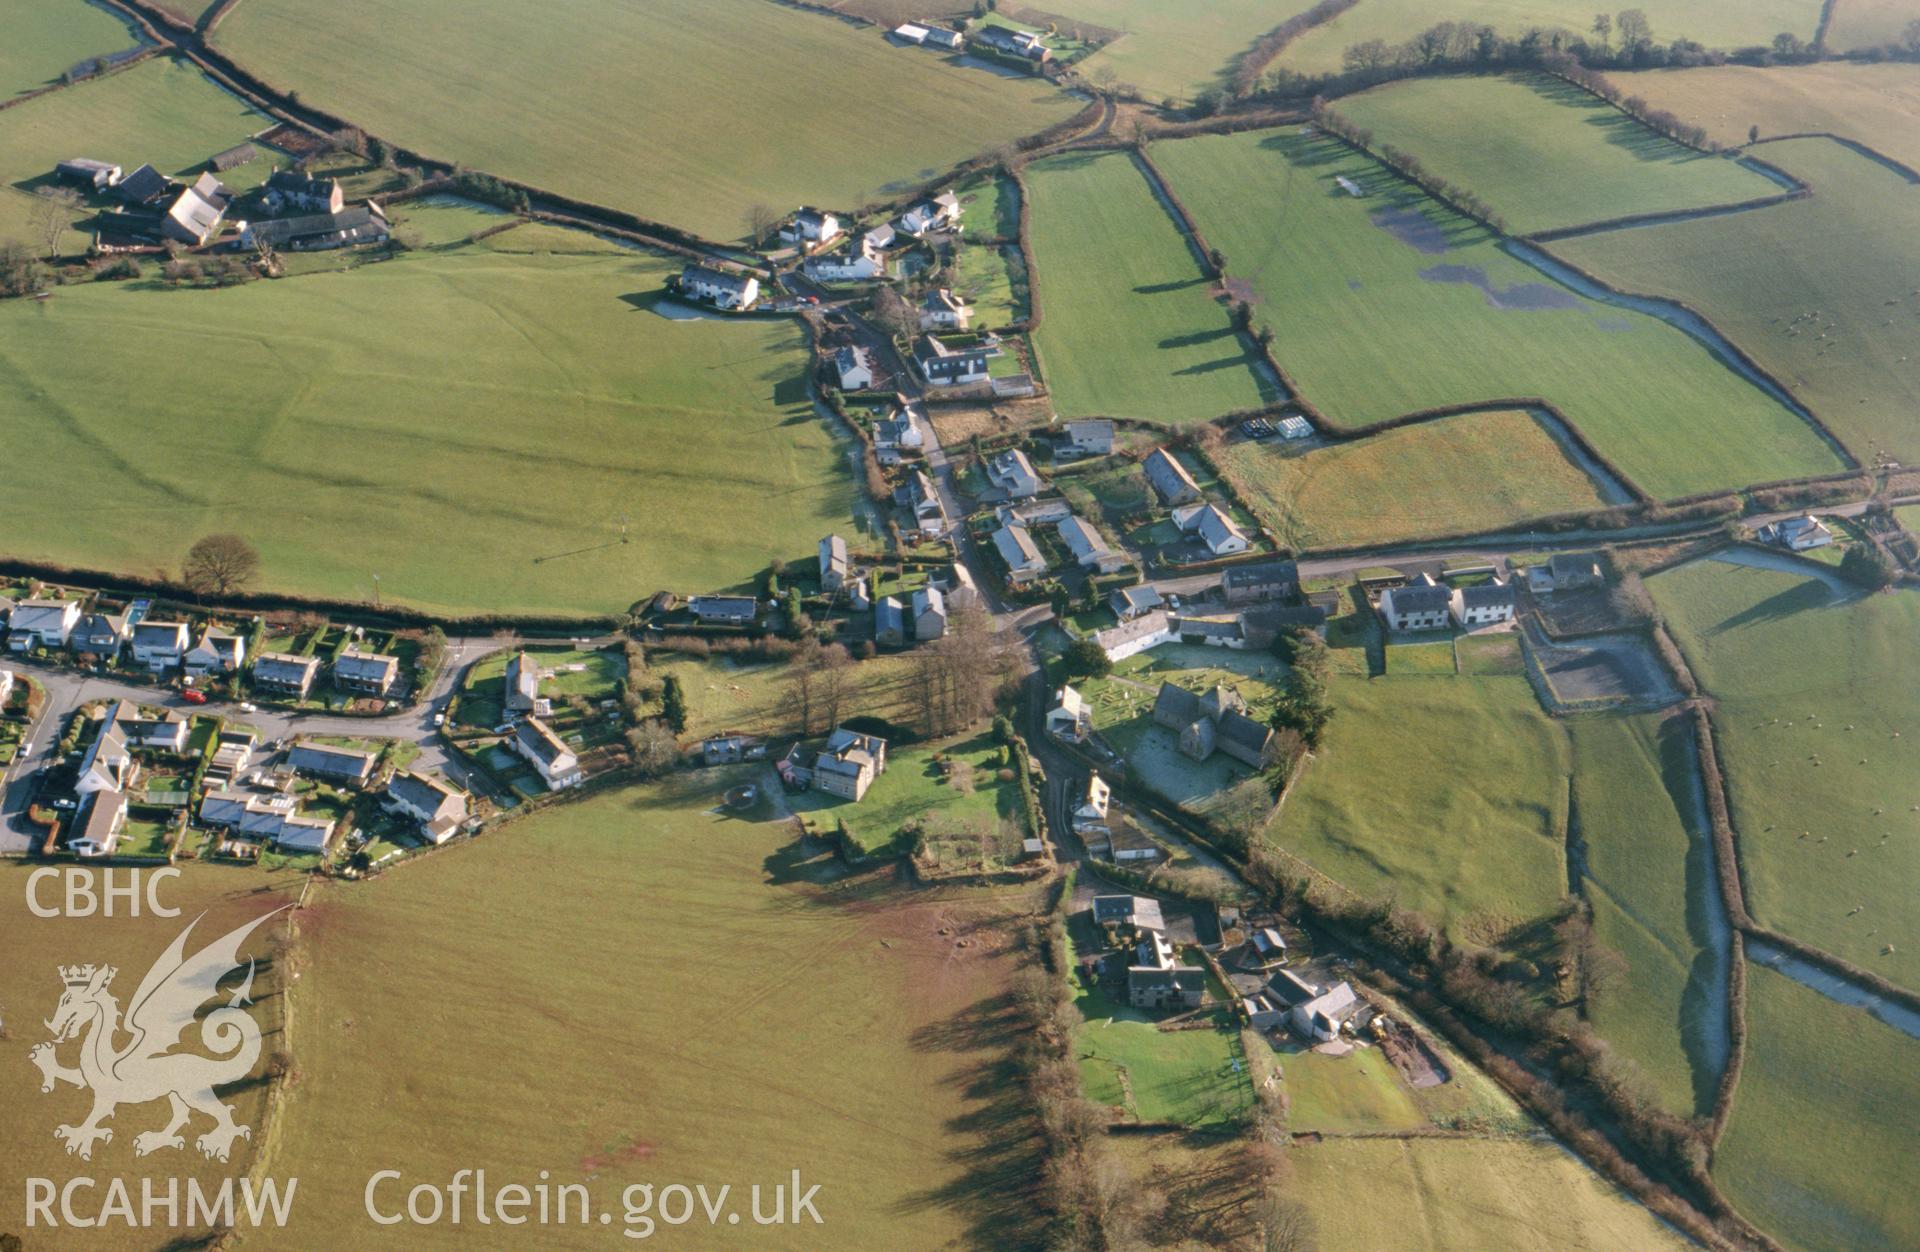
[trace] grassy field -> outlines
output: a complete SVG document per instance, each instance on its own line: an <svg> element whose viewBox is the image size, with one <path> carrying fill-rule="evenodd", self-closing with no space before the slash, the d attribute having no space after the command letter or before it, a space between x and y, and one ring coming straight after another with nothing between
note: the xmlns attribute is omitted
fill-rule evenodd
<svg viewBox="0 0 1920 1252"><path fill-rule="evenodd" d="M1920 1099L1920 1043L1858 1009L1840 1006L1778 972L1755 967L1748 980L1749 1045L1731 1119L1714 1159L1714 1176L1743 1214L1792 1247L1810 1252L1887 1252L1920 1244L1920 1198L1912 1186L1909 1166L1920 1146L1912 1111Z"/></svg>
<svg viewBox="0 0 1920 1252"><path fill-rule="evenodd" d="M1431 172L1481 195L1518 235L1643 213L1688 209L1765 197L1782 191L1776 183L1727 159L1702 155L1653 131L1585 91L1544 74L1412 79L1340 100L1338 112L1419 157Z"/></svg>
<svg viewBox="0 0 1920 1252"><path fill-rule="evenodd" d="M1864 462L1881 452L1905 463L1920 458L1920 427L1913 421L1920 393L1920 294L1912 274L1920 259L1920 191L1883 165L1829 140L1809 138L1762 145L1760 155L1815 185L1814 196L1761 211L1565 241L1555 249L1606 280L1640 291L1684 298L1800 394Z"/></svg>
<svg viewBox="0 0 1920 1252"><path fill-rule="evenodd" d="M1413 1132L1436 1127L1526 1133L1536 1126L1497 1084L1434 1039L1452 1076L1449 1082L1419 1090L1410 1087L1390 1059L1378 1048L1366 1047L1344 1056L1331 1056L1290 1045L1278 1058L1288 1100L1288 1129L1292 1132L1350 1133Z"/></svg>
<svg viewBox="0 0 1920 1252"><path fill-rule="evenodd" d="M207 158L269 125L270 120L221 90L196 71L171 60L154 59L126 71L51 94L6 111L0 129L0 239L34 240L30 217L34 204L33 188L50 180L57 161L83 155L120 164L129 172L146 162L169 176L202 169ZM70 232L62 242L63 251L79 253L91 243L91 233ZM74 5L76 13L97 14L90 6ZM39 6L45 11L66 11L64 6Z"/></svg>
<svg viewBox="0 0 1920 1252"><path fill-rule="evenodd" d="M217 44L248 67L321 107L337 110L379 135L429 154L723 239L744 238L749 206L815 203L850 209L862 196L891 194L970 156L1071 116L1077 103L1037 79L995 73L888 43L880 33L757 0L658 0L639 6L608 0L566 0L532 9L513 0L434 0L400 11L374 0L267 0L235 11L219 28ZM872 100L887 99L888 125L861 127L857 143L845 133Z"/></svg>
<svg viewBox="0 0 1920 1252"><path fill-rule="evenodd" d="M500 834L358 888L321 891L299 923L305 962L294 1041L302 1076L275 1142L274 1167L300 1173L300 1246L451 1246L473 1236L459 1227L374 1229L361 1212L367 1174L383 1166L442 1183L459 1167L484 1167L499 1180L581 1182L619 1219L621 1188L640 1182L732 1183L740 1206L747 1186L802 1170L826 1223L781 1229L780 1246L900 1248L1028 1241L1022 1204L1035 1162L1016 1083L1005 1076L1005 987L1016 963L1004 943L1006 918L1027 908L1027 896L910 890L801 856L770 810L742 819L712 811L734 774L707 772L554 809ZM606 1245L605 1227L544 1227L542 1246ZM703 1221L672 1232L677 1243L739 1243ZM379 1099L344 1098L400 1065L405 1080L379 1084ZM645 978L614 957L643 936ZM975 940L957 949L953 929Z"/></svg>
<svg viewBox="0 0 1920 1252"><path fill-rule="evenodd" d="M1463 415L1400 428L1365 439L1304 449L1278 441L1237 443L1226 451L1223 471L1284 545L1297 550L1377 543L1422 535L1495 530L1544 516L1606 507L1610 502L1541 420L1522 410Z"/></svg>
<svg viewBox="0 0 1920 1252"><path fill-rule="evenodd" d="M65 291L46 305L0 308L0 436L21 460L59 470L15 485L0 510L9 555L137 573L172 568L198 535L234 529L260 548L265 588L352 599L382 598L448 612L615 612L663 588L706 590L743 584L773 556L805 557L819 535L847 522L854 497L840 445L806 405L801 335L786 321L671 320L656 309L668 262L646 256L509 256L472 249L215 292L170 291L150 283L101 284ZM630 517L635 542L620 544L618 515ZM126 403L130 379L142 380L141 404ZM85 372L63 368L78 355L92 364Z"/></svg>
<svg viewBox="0 0 1920 1252"><path fill-rule="evenodd" d="M971 326L976 329L1003 328L1017 321L1024 321L1029 317L1028 281L1024 261L1016 246L983 247L970 245L962 248L956 266L955 292L975 308Z"/></svg>
<svg viewBox="0 0 1920 1252"><path fill-rule="evenodd" d="M1476 1252L1491 1248L1531 1252L1615 1252L1619 1249L1677 1250L1693 1246L1554 1142L1532 1140L1330 1139L1292 1149L1288 1190L1315 1219L1328 1248L1418 1248L1434 1252Z"/></svg>
<svg viewBox="0 0 1920 1252"><path fill-rule="evenodd" d="M743 663L727 657L701 658L657 655L648 667L654 677L679 676L690 712L685 738L698 738L726 730L775 737L800 734L798 698L785 663ZM852 670L842 717L877 716L901 724L913 724L918 712L910 658L901 654L862 661Z"/></svg>
<svg viewBox="0 0 1920 1252"><path fill-rule="evenodd" d="M1835 604L1823 584L1797 575L1698 561L1658 575L1648 582L1705 693L1716 699L1715 734L1729 786L1750 910L1760 921L1906 985L1920 985L1920 919L1911 906L1911 885L1920 874L1920 724L1912 695L1920 678L1920 598L1910 593L1875 595Z"/></svg>
<svg viewBox="0 0 1920 1252"><path fill-rule="evenodd" d="M1704 346L1672 326L1626 308L1587 301L1502 250L1490 232L1449 212L1366 157L1334 141L1285 131L1195 138L1155 145L1154 157L1255 304L1255 318L1273 326L1275 354L1314 403L1339 424L1358 425L1441 405L1541 394L1568 415L1597 447L1648 492L1664 498L1740 483L1837 470L1841 463L1804 421L1720 363ZM1333 177L1348 176L1369 193L1359 200L1340 191Z"/></svg>
<svg viewBox="0 0 1920 1252"><path fill-rule="evenodd" d="M38 4L22 0L7 5L5 12L6 42L0 46L0 96L24 93L59 81L65 70L88 59L125 51L139 43L131 29L103 6L89 4L63 5Z"/></svg>
<svg viewBox="0 0 1920 1252"><path fill-rule="evenodd" d="M1214 0L1206 6L1204 17L1161 0L1038 0L1027 8L1050 14L1064 32L1080 21L1124 33L1077 66L1083 74L1096 75L1110 67L1117 83L1131 85L1147 98L1187 100L1206 89L1223 86L1233 62L1261 36L1304 7L1285 0ZM1007 5L1008 10L1021 11L1021 5Z"/></svg>
<svg viewBox="0 0 1920 1252"><path fill-rule="evenodd" d="M1587 1012L1602 1036L1641 1068L1665 1106L1683 1115L1704 1114L1711 1106L1720 1074L1717 1048L1708 1034L1725 1021L1724 947L1714 942L1703 896L1717 890L1696 789L1692 739L1685 717L1581 717L1567 721L1574 753L1573 803L1587 854L1585 892L1592 905L1597 939L1626 958L1627 970L1595 993Z"/></svg>
<svg viewBox="0 0 1920 1252"><path fill-rule="evenodd" d="M229 1162L209 1161L191 1142L211 1124L196 1113L184 1151L135 1156L134 1136L168 1121L165 1103L125 1104L109 1124L113 1140L97 1145L90 1163L68 1156L53 1127L85 1120L89 1097L69 1084L43 1095L40 1072L27 1061L30 1049L49 1036L43 1025L63 994L59 965L109 963L118 969L112 988L124 1014L144 976L188 923L201 916L187 945L190 952L294 899L304 877L252 867L186 864L180 877L156 885L159 905L182 910L180 917L157 917L143 906L139 916L128 916L126 900L116 899L114 916L40 918L28 912L26 883L34 865L12 861L0 864L0 926L8 937L9 959L0 965L0 1011L4 1011L13 1063L0 1067L0 1151L13 1184L0 1193L0 1230L25 1230L22 1177L49 1178L58 1185L75 1176L124 1177L137 1198L141 1177L168 1178L192 1178L211 1191L222 1178L244 1173L263 1138L268 1086L250 1081L223 1093L237 1123L251 1127L252 1139L238 1141ZM263 1031L262 1059L254 1074L264 1074L268 1058L286 1046L278 1030L284 1020L284 924L276 919L255 932L242 952L259 960L253 986L254 1016ZM99 1231L48 1230L43 1224L32 1232L35 1247L94 1248L103 1246ZM36 887L42 904L58 908L62 880L55 878ZM75 1065L80 1043L68 1042L57 1052L62 1064ZM199 1051L200 1032L189 1030L186 1046ZM96 893L103 883L96 870L90 880ZM129 871L121 869L114 882L124 886ZM125 1238L113 1246L144 1246Z"/></svg>
<svg viewBox="0 0 1920 1252"><path fill-rule="evenodd" d="M1030 232L1043 319L1034 339L1056 408L1062 417L1097 415L1150 419L1173 426L1264 404L1272 395L1253 370L1255 358L1232 328L1229 313L1205 279L1189 247L1138 168L1125 153L1081 154L1053 157L1028 166L1024 177L1032 200Z"/></svg>
<svg viewBox="0 0 1920 1252"><path fill-rule="evenodd" d="M1363 679L1336 675L1331 685L1337 713L1322 749L1297 782L1265 837L1363 896L1395 896L1399 905L1425 914L1462 936L1486 943L1556 907L1566 888L1564 840L1570 755L1564 731L1543 713L1524 679L1416 676Z"/></svg>
<svg viewBox="0 0 1920 1252"><path fill-rule="evenodd" d="M1502 34L1516 39L1530 29L1562 30L1589 37L1595 8L1582 0L1446 0L1438 5L1428 0L1369 0L1305 34L1284 51L1277 63L1304 72L1338 72L1347 47L1375 38L1397 46L1438 21L1446 20L1491 25ZM1819 18L1820 0L1654 0L1640 7L1649 19L1654 40L1663 44L1684 36L1712 48L1730 49L1771 42L1775 35L1787 30L1810 42Z"/></svg>
<svg viewBox="0 0 1920 1252"><path fill-rule="evenodd" d="M963 844L1002 843L1011 838L1010 860L1026 835L1021 827L1018 785L999 781L997 771L1006 765L1004 748L985 733L965 738L889 750L887 767L860 802L845 801L816 790L790 797L791 807L809 815L819 827L830 828L834 822L844 822L856 843L867 853L909 850L916 834L922 834L943 854ZM937 753L965 764L965 771L952 776L932 759Z"/></svg>
<svg viewBox="0 0 1920 1252"><path fill-rule="evenodd" d="M1907 28L1918 14L1909 0L1837 0L1828 32L1827 46L1834 51L1879 47L1901 41Z"/></svg>
<svg viewBox="0 0 1920 1252"><path fill-rule="evenodd" d="M1745 144L1750 127L1758 125L1763 136L1808 132L1828 132L1862 142L1895 159L1920 167L1920 66L1909 63L1860 64L1833 61L1801 66L1758 67L1731 65L1676 71L1645 71L1609 75L1621 89L1706 128L1714 139L1725 144ZM1841 12L1861 0L1841 0ZM1756 156L1767 157L1769 146L1754 149Z"/></svg>

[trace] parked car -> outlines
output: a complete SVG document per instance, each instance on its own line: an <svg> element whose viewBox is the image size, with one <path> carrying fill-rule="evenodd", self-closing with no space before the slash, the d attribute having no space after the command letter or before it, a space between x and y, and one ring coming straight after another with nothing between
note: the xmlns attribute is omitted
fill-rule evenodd
<svg viewBox="0 0 1920 1252"><path fill-rule="evenodd" d="M192 705L203 705L208 702L206 695L199 690L188 688L181 691L180 696L182 702Z"/></svg>
<svg viewBox="0 0 1920 1252"><path fill-rule="evenodd" d="M253 714L258 712L257 706L250 702L244 702L238 705L239 711L249 714Z"/></svg>
<svg viewBox="0 0 1920 1252"><path fill-rule="evenodd" d="M17 749L17 759L23 760L30 756L34 747L33 741L28 740L22 742Z"/></svg>
<svg viewBox="0 0 1920 1252"><path fill-rule="evenodd" d="M77 807L77 803L74 799L62 797L53 801L53 807L61 810L73 809Z"/></svg>
<svg viewBox="0 0 1920 1252"><path fill-rule="evenodd" d="M433 726L440 727L444 726L446 719L445 713L436 713L433 718Z"/></svg>

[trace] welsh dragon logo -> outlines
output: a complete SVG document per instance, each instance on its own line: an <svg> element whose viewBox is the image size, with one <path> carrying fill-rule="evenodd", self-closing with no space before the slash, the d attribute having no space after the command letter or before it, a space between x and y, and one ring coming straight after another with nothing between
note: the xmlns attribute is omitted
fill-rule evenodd
<svg viewBox="0 0 1920 1252"><path fill-rule="evenodd" d="M216 1097L214 1087L246 1078L258 1057L262 1041L259 1027L243 1006L249 1004L255 964L248 959L245 976L221 1005L199 1019L200 1009L217 995L218 983L242 964L238 951L249 935L279 909L225 934L188 958L184 947L199 918L189 923L148 971L131 998L123 1022L119 1004L109 990L117 969L89 964L59 968L66 989L47 1028L53 1038L32 1048L29 1058L41 1072L43 1094L62 1082L93 1091L93 1110L81 1125L61 1125L54 1131L70 1153L90 1160L96 1143L112 1141L113 1129L102 1125L123 1104L143 1104L166 1097L172 1112L166 1127L134 1136L136 1156L185 1145L180 1132L196 1111L213 1119L214 1126L195 1140L206 1157L226 1161L235 1138L251 1138L251 1128L234 1122L232 1108ZM214 1057L172 1051L198 1018L201 1042ZM56 1055L58 1046L82 1035L77 1068L62 1067Z"/></svg>

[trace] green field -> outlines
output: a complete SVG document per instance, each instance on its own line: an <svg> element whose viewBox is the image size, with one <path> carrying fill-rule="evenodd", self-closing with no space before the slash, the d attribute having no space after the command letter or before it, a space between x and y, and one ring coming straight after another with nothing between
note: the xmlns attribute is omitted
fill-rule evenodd
<svg viewBox="0 0 1920 1252"><path fill-rule="evenodd" d="M1315 1219L1326 1248L1422 1249L1426 1252L1618 1252L1623 1249L1677 1251L1692 1245L1556 1143L1528 1140L1330 1139L1293 1148L1288 1189Z"/></svg>
<svg viewBox="0 0 1920 1252"><path fill-rule="evenodd" d="M1017 784L998 780L998 771L1006 766L1005 749L986 733L958 740L891 749L886 769L859 802L845 801L815 790L789 798L791 806L825 828L842 821L857 845L867 854L911 850L915 837L923 835L943 861L960 845L987 843L1002 847L1011 861L1025 838ZM932 759L937 754L954 759L967 767L951 776Z"/></svg>
<svg viewBox="0 0 1920 1252"><path fill-rule="evenodd" d="M1648 293L1685 299L1799 393L1863 462L1882 452L1905 463L1920 458L1920 373L1911 362L1920 357L1920 291L1912 276L1920 260L1920 191L1880 164L1828 139L1806 139L1764 144L1757 153L1814 185L1814 196L1765 210L1566 241L1554 248L1610 282Z"/></svg>
<svg viewBox="0 0 1920 1252"><path fill-rule="evenodd" d="M806 557L819 535L847 523L853 495L840 445L806 405L801 333L788 321L673 320L658 310L667 262L647 256L510 256L472 249L215 292L171 291L146 282L67 289L43 306L0 308L0 434L19 461L59 469L15 484L0 508L8 555L133 573L172 568L200 534L234 529L260 548L265 588L349 599L381 598L447 612L615 613L663 588L698 592L743 584L775 556ZM629 517L635 542L621 544L617 517Z"/></svg>
<svg viewBox="0 0 1920 1252"><path fill-rule="evenodd" d="M706 772L554 809L482 841L363 886L319 890L300 923L304 965L293 1044L302 1075L277 1136L276 1160L300 1173L299 1246L363 1246L380 1234L405 1247L471 1240L471 1227L374 1229L362 1213L361 1194L374 1168L403 1169L408 1184L484 1165L495 1178L581 1182L618 1218L621 1188L639 1182L732 1183L736 1194L802 1169L826 1223L780 1229L779 1246L931 1247L988 1240L996 1206L1029 1180L1000 1178L1031 1151L1014 1084L975 1083L998 1069L1006 1040L998 998L1013 967L997 929L1025 896L903 890L885 879L843 877L830 862L804 860L769 810L744 820L712 811L727 784L747 775ZM541 1246L606 1245L606 1227L544 1227ZM673 1232L677 1242L728 1240L704 1222ZM347 1098L398 1068L405 1081L377 1082L379 1098ZM962 949L939 926L964 925L978 940Z"/></svg>
<svg viewBox="0 0 1920 1252"><path fill-rule="evenodd" d="M1176 226L1129 155L1076 153L1045 159L1025 168L1025 182L1032 199L1030 232L1042 318L1034 339L1054 404L1063 418L1096 415L1146 419L1174 426L1264 404L1272 395L1255 372L1255 361Z"/></svg>
<svg viewBox="0 0 1920 1252"><path fill-rule="evenodd" d="M1415 1132L1433 1128L1484 1130L1520 1134L1535 1129L1535 1124L1496 1083L1428 1035L1430 1045L1440 1052L1451 1077L1446 1083L1414 1090L1383 1051L1369 1046L1339 1057L1289 1046L1278 1057L1288 1099L1287 1128L1292 1132L1348 1133Z"/></svg>
<svg viewBox="0 0 1920 1252"><path fill-rule="evenodd" d="M651 676L662 680L670 674L679 678L689 711L685 738L698 738L728 730L773 737L802 735L799 699L792 680L792 670L783 662L744 662L725 656L707 658L656 654L648 667ZM906 726L922 713L912 674L913 661L899 654L865 660L850 671L841 719L857 716L877 716ZM823 712L815 710L816 729Z"/></svg>
<svg viewBox="0 0 1920 1252"><path fill-rule="evenodd" d="M1715 735L1728 784L1749 909L1760 921L1910 987L1920 983L1920 918L1911 905L1912 884L1920 875L1920 724L1913 695L1920 681L1920 597L1910 593L1872 595L1836 604L1821 583L1797 575L1710 562L1695 562L1658 575L1648 582L1705 694L1716 700Z"/></svg>
<svg viewBox="0 0 1920 1252"><path fill-rule="evenodd" d="M1304 72L1338 72L1347 47L1375 38L1397 47L1436 22L1447 20L1492 26L1502 35L1517 39L1530 29L1561 30L1588 37L1596 8L1583 0L1443 0L1366 0L1333 20L1306 33L1283 53L1277 63ZM1819 18L1820 0L1652 0L1639 6L1649 19L1654 41L1665 44L1683 36L1712 48L1732 49L1769 42L1784 30L1810 42Z"/></svg>
<svg viewBox="0 0 1920 1252"><path fill-rule="evenodd" d="M1089 77L1111 68L1117 85L1131 86L1147 98L1187 100L1206 89L1224 86L1231 64L1261 36L1306 6L1287 0L1210 0L1203 16L1163 0L1038 0L1030 7L1052 16L1062 31L1070 31L1078 21L1123 34L1076 67Z"/></svg>
<svg viewBox="0 0 1920 1252"><path fill-rule="evenodd" d="M1920 1043L1857 1008L1843 1007L1776 971L1755 967L1748 980L1749 1039L1747 1057L1730 1120L1713 1162L1716 1179L1742 1213L1791 1247L1809 1252L1887 1252L1920 1244L1920 1196L1911 1185L1910 1164L1920 1146L1912 1111L1920 1100Z"/></svg>
<svg viewBox="0 0 1920 1252"><path fill-rule="evenodd" d="M1026 320L1029 316L1028 283L1024 261L1018 249L1012 246L986 247L967 245L961 249L956 265L954 291L974 307L972 327L976 329L995 329Z"/></svg>
<svg viewBox="0 0 1920 1252"><path fill-rule="evenodd" d="M178 175L202 169L207 158L271 124L270 120L221 90L196 71L173 60L154 59L126 71L29 101L0 115L0 239L34 240L30 217L34 205L33 188L50 181L55 164L64 159L83 156L117 163L128 172L148 163L164 174ZM91 243L91 233L71 232L62 243L63 251L79 253ZM90 6L74 5L78 13L97 14Z"/></svg>
<svg viewBox="0 0 1920 1252"><path fill-rule="evenodd" d="M1837 0L1828 32L1827 46L1836 51L1878 47L1901 42L1910 24L1918 16L1910 0Z"/></svg>
<svg viewBox="0 0 1920 1252"><path fill-rule="evenodd" d="M14 0L4 8L5 43L0 45L0 96L23 93L58 82L65 71L82 61L128 50L139 42L128 26L105 7L88 4L67 5L36 3L32 0Z"/></svg>
<svg viewBox="0 0 1920 1252"><path fill-rule="evenodd" d="M1611 502L1566 451L1544 422L1523 409L1463 415L1402 427L1360 440L1304 448L1278 441L1237 443L1222 456L1223 472L1284 546L1298 550L1378 543L1420 536L1504 529L1543 516L1606 508Z"/></svg>
<svg viewBox="0 0 1920 1252"><path fill-rule="evenodd" d="M1556 907L1567 883L1564 850L1570 753L1564 730L1542 712L1525 678L1511 677L1388 676L1369 680L1338 675L1330 683L1337 712L1322 748L1292 788L1266 838L1366 897L1394 896L1400 906L1425 914L1463 938L1486 943Z"/></svg>
<svg viewBox="0 0 1920 1252"><path fill-rule="evenodd" d="M1592 905L1597 939L1626 958L1626 969L1591 997L1587 1013L1602 1036L1643 1071L1665 1106L1685 1116L1710 1109L1720 1075L1715 1042L1707 1036L1725 1017L1725 960L1710 928L1705 897L1718 891L1696 792L1692 739L1687 718L1609 717L1569 719L1574 761L1573 801L1587 857L1585 894Z"/></svg>
<svg viewBox="0 0 1920 1252"><path fill-rule="evenodd" d="M531 8L514 0L432 0L400 10L376 0L251 0L220 25L218 46L251 69L385 138L433 156L722 239L744 238L749 207L760 202L782 211L802 202L850 209L865 195L887 196L979 152L1065 119L1079 106L1038 79L1001 75L892 46L880 33L760 0L653 0L641 6L606 0L561 0ZM886 99L887 125L863 125L859 119L873 100Z"/></svg>
<svg viewBox="0 0 1920 1252"><path fill-rule="evenodd" d="M1776 183L1727 159L1703 155L1655 132L1595 96L1558 78L1524 73L1510 76L1434 77L1404 81L1340 100L1338 113L1419 158L1432 173L1477 193L1505 218L1513 233L1523 234L1637 214L1690 209L1761 198L1782 192Z"/></svg>
<svg viewBox="0 0 1920 1252"><path fill-rule="evenodd" d="M1366 157L1332 140L1287 130L1194 138L1155 145L1154 155L1213 247L1224 250L1231 276L1256 300L1255 317L1275 330L1274 353L1312 402L1338 424L1361 425L1436 406L1542 394L1565 413L1595 445L1646 491L1663 499L1733 484L1838 470L1841 462L1808 424L1718 361L1701 343L1651 316L1586 300L1500 249L1490 232L1446 210ZM1339 190L1334 176L1350 177L1369 194L1359 200Z"/></svg>

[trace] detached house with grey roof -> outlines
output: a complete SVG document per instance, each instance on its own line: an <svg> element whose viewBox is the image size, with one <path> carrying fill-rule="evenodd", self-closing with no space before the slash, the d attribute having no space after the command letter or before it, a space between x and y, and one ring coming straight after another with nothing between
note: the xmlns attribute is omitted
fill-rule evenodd
<svg viewBox="0 0 1920 1252"><path fill-rule="evenodd" d="M508 661L504 677L505 688L503 706L509 712L533 712L540 701L539 690L542 673L538 664L523 650L518 650Z"/></svg>
<svg viewBox="0 0 1920 1252"><path fill-rule="evenodd" d="M1023 450L1012 448L989 457L985 464L985 472L989 482L1011 499L1026 499L1038 493L1043 484Z"/></svg>
<svg viewBox="0 0 1920 1252"><path fill-rule="evenodd" d="M394 656L365 652L356 647L348 647L340 652L333 663L332 676L334 687L344 690L374 696L386 696L392 689L399 678L399 659Z"/></svg>
<svg viewBox="0 0 1920 1252"><path fill-rule="evenodd" d="M1047 561L1024 526L1008 524L995 531L993 537L996 549L1007 567L1009 580L1016 584L1028 582L1045 574L1048 568Z"/></svg>
<svg viewBox="0 0 1920 1252"><path fill-rule="evenodd" d="M410 770L396 772L388 782L382 802L384 808L411 818L418 823L423 833L434 844L442 843L454 833L467 814L468 795L432 775Z"/></svg>
<svg viewBox="0 0 1920 1252"><path fill-rule="evenodd" d="M49 599L25 599L14 604L9 619L9 648L17 652L26 652L36 647L57 648L66 645L81 615L80 602Z"/></svg>
<svg viewBox="0 0 1920 1252"><path fill-rule="evenodd" d="M189 646L189 627L185 621L166 621L144 620L134 626L130 643L130 650L134 661L155 671L161 671L180 664Z"/></svg>
<svg viewBox="0 0 1920 1252"><path fill-rule="evenodd" d="M912 356L916 367L928 385L935 387L960 387L984 382L989 378L988 351L983 347L954 348L932 334L925 334L915 343Z"/></svg>
<svg viewBox="0 0 1920 1252"><path fill-rule="evenodd" d="M280 653L262 653L256 658L251 674L251 683L257 689L302 700L308 695L318 675L321 660L316 656L302 656Z"/></svg>
<svg viewBox="0 0 1920 1252"><path fill-rule="evenodd" d="M91 613L81 617L69 637L68 644L74 652L96 655L110 661L117 658L131 632L126 616L106 613Z"/></svg>
<svg viewBox="0 0 1920 1252"><path fill-rule="evenodd" d="M749 309L758 299L760 293L758 277L732 273L701 264L687 264L675 281L675 290L684 297L705 302L721 310L731 311Z"/></svg>
<svg viewBox="0 0 1920 1252"><path fill-rule="evenodd" d="M1191 474L1181 462L1164 448L1156 448L1141 464L1150 485L1167 506L1177 506L1200 500L1201 492Z"/></svg>
<svg viewBox="0 0 1920 1252"><path fill-rule="evenodd" d="M551 791L575 786L584 781L585 775L576 753L538 717L528 717L518 725L510 742L513 750L531 763Z"/></svg>
<svg viewBox="0 0 1920 1252"><path fill-rule="evenodd" d="M236 673L245 661L245 641L240 635L220 627L209 626L204 629L200 640L183 658L183 666L190 674Z"/></svg>

